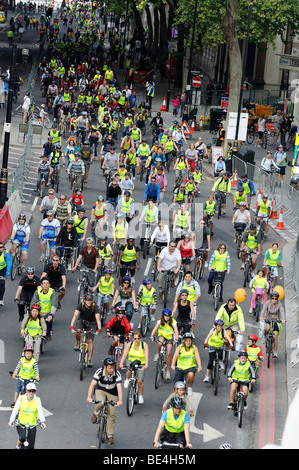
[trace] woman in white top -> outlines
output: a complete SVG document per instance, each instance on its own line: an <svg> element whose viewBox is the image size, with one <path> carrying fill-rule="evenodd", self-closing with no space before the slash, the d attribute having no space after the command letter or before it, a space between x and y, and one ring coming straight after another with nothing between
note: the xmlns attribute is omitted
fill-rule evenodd
<svg viewBox="0 0 299 470"><path fill-rule="evenodd" d="M153 232L151 239L150 246L152 246L155 240L156 249L156 253L157 255L157 251L161 251L162 248L167 246L169 244L170 240L170 233L168 225L164 225L163 221L159 221L158 225Z"/></svg>
<svg viewBox="0 0 299 470"><path fill-rule="evenodd" d="M268 151L267 152L266 157L263 158L261 163L262 177L263 188L267 185L268 175L270 175L273 168L274 167L275 169L279 169L275 162L274 161L272 156L272 152Z"/></svg>
<svg viewBox="0 0 299 470"><path fill-rule="evenodd" d="M256 142L256 147L261 147L261 145L263 134L264 133L266 129L265 120L265 116L263 113L260 118L258 120L258 128L257 130L258 134L258 138Z"/></svg>

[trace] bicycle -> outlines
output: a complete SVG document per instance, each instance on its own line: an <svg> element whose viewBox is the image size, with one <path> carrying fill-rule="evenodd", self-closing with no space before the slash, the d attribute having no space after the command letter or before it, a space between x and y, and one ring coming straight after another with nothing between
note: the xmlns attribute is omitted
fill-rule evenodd
<svg viewBox="0 0 299 470"><path fill-rule="evenodd" d="M193 276L195 281L199 282L198 281L203 278L205 267L205 260L204 256L205 250L203 249L195 249L195 257L196 261L195 263Z"/></svg>
<svg viewBox="0 0 299 470"><path fill-rule="evenodd" d="M144 174L146 174L145 164L147 160L148 156L144 157L141 161L140 170L140 180L142 183L143 179Z"/></svg>
<svg viewBox="0 0 299 470"><path fill-rule="evenodd" d="M234 401L233 409L234 415L238 417L238 427L240 428L242 427L243 417L244 407L245 395L243 389L242 390L243 385L247 385L247 382L237 381L233 381L238 383L238 386L235 394Z"/></svg>
<svg viewBox="0 0 299 470"><path fill-rule="evenodd" d="M153 306L153 304L148 304L144 305L141 305L142 311L142 317L140 327L141 334L144 338L145 337L148 330L149 326L151 322L151 317L152 319L151 313Z"/></svg>
<svg viewBox="0 0 299 470"><path fill-rule="evenodd" d="M74 266L75 262L75 256L76 248L74 247L67 247L63 246L57 246L56 249L58 256L60 256L60 261L66 270L67 271L69 266L70 267L70 271ZM68 263L68 259L72 259L70 263ZM67 255L71 255L70 257Z"/></svg>
<svg viewBox="0 0 299 470"><path fill-rule="evenodd" d="M220 378L220 372L221 368L220 367L220 363L219 352L221 348L215 348L207 345L203 346L210 351L208 352L215 351L215 355L213 361L211 372L211 382L214 387L214 394L216 397L218 390L218 386Z"/></svg>
<svg viewBox="0 0 299 470"><path fill-rule="evenodd" d="M153 281L157 281L156 280L158 274L157 265L157 261L161 251L161 248L155 245L156 252L153 263Z"/></svg>
<svg viewBox="0 0 299 470"><path fill-rule="evenodd" d="M225 276L226 271L214 271L213 269L214 274L213 281L213 288L212 295L214 307L215 311L217 311L220 300L221 292L221 287L223 283Z"/></svg>
<svg viewBox="0 0 299 470"><path fill-rule="evenodd" d="M275 323L281 323L281 321L279 320L277 321L265 321L265 323L270 324L270 329L268 335L267 334L266 344L267 364L267 368L271 367L270 366L270 360L272 355L273 357L274 338L274 327Z"/></svg>
<svg viewBox="0 0 299 470"><path fill-rule="evenodd" d="M263 307L262 302L263 296L262 294L258 294L256 295L256 299L255 308L253 310L253 316L254 314L256 318L256 322L259 322L260 314L262 310Z"/></svg>
<svg viewBox="0 0 299 470"><path fill-rule="evenodd" d="M106 323L107 319L107 315L109 314L109 310L106 305L107 304L103 302L104 297L102 297L101 300L101 302L99 306L99 311L101 323L101 326L104 327ZM110 293L111 297L113 296Z"/></svg>
<svg viewBox="0 0 299 470"><path fill-rule="evenodd" d="M50 187L54 189L56 193L57 192L59 191L60 176L59 175L58 169L56 165L53 165L52 168L51 178L50 183Z"/></svg>
<svg viewBox="0 0 299 470"><path fill-rule="evenodd" d="M234 225L235 230L237 233L237 239L236 243L237 253L237 258L240 259L241 257L241 250L240 250L243 238L244 231L245 229L244 224L240 224L236 223Z"/></svg>
<svg viewBox="0 0 299 470"><path fill-rule="evenodd" d="M150 245L151 237L151 223L147 222L145 222L144 225L146 226L145 231L143 242L143 250L142 248L143 255L143 259L147 259L146 258L149 254Z"/></svg>
<svg viewBox="0 0 299 470"><path fill-rule="evenodd" d="M12 282L15 278L17 273L20 275L22 271L22 258L21 249L22 243L21 243L16 240L10 242L13 243L17 245L16 248L16 250L11 260L12 262L11 272L10 273Z"/></svg>
<svg viewBox="0 0 299 470"><path fill-rule="evenodd" d="M46 183L45 176L45 175L42 171L41 176L41 178L38 190L39 196L42 200L43 199L45 192Z"/></svg>
<svg viewBox="0 0 299 470"><path fill-rule="evenodd" d="M129 341L129 336L127 335L121 334L119 335L112 335L118 337L118 341L116 346L114 347L114 351L113 355L115 360L117 370L119 370L120 366L120 364L123 352L123 348L122 344L120 340L123 339L125 339L128 343Z"/></svg>
<svg viewBox="0 0 299 470"><path fill-rule="evenodd" d="M92 330L88 330L84 327L87 327L87 323L86 325L84 325L83 331L80 329L75 330L77 334L78 333L83 333L83 338L81 337L79 353L79 359L78 361L80 365L80 381L84 380L83 379L84 371L87 366L88 360L88 347L87 334L90 333L95 334Z"/></svg>
<svg viewBox="0 0 299 470"><path fill-rule="evenodd" d="M272 294L275 289L275 278L273 274L274 270L274 266L271 266L267 265L262 267L267 269L267 281L269 285L267 292L267 294L271 297ZM281 268L281 266L277 266L277 269Z"/></svg>
<svg viewBox="0 0 299 470"><path fill-rule="evenodd" d="M156 390L159 387L161 380L165 378L166 374L166 345L168 344L168 340L163 341L160 341L160 340L153 337L153 340L162 344L159 356L156 364L155 379L154 385Z"/></svg>
<svg viewBox="0 0 299 470"><path fill-rule="evenodd" d="M243 287L245 288L248 282L248 284L249 284L252 278L252 268L251 255L256 253L255 251L250 249L249 251L244 250L240 250L246 253L246 255L243 272L244 278Z"/></svg>
<svg viewBox="0 0 299 470"><path fill-rule="evenodd" d="M138 369L142 369L142 365L140 367L141 361L137 360L133 363L135 364L130 364L129 366L122 368L124 369L128 369L132 371L132 375L130 379L129 378L128 391L126 401L126 407L127 415L130 416L133 414L135 404L139 403L138 402L138 388L137 371Z"/></svg>
<svg viewBox="0 0 299 470"><path fill-rule="evenodd" d="M40 426L43 430L43 426L41 422L39 421L37 421L35 425L31 426L27 423L25 424L21 424L18 419L17 419L13 422L12 427L16 427L20 426L21 428L25 429L25 440L21 446L21 449L25 449L30 446L29 437L29 430L33 429L38 426Z"/></svg>
<svg viewBox="0 0 299 470"><path fill-rule="evenodd" d="M215 210L217 213L217 218L220 219L220 216L224 215L222 214L223 196L221 192L220 191L216 191L215 194L216 203L215 206Z"/></svg>
<svg viewBox="0 0 299 470"><path fill-rule="evenodd" d="M164 304L164 308L166 308L167 304L168 297L170 290L171 279L173 278L174 271L172 270L168 270L166 274L166 276L164 280L163 297Z"/></svg>
<svg viewBox="0 0 299 470"><path fill-rule="evenodd" d="M93 400L92 403L96 404L100 403L104 405L102 409L99 417L97 422L98 424L98 430L97 434L98 444L98 449L101 449L102 443L105 442L106 438L106 432L108 413L108 405L117 406L117 403L113 401L103 400L104 401L99 401Z"/></svg>
<svg viewBox="0 0 299 470"><path fill-rule="evenodd" d="M88 274L90 270L88 268L84 268L82 267L78 270L80 270L81 275L77 282L79 283L78 290L78 303L82 303L84 298L85 294L89 292L88 275Z"/></svg>
<svg viewBox="0 0 299 470"><path fill-rule="evenodd" d="M73 193L74 195L79 188L82 192L83 191L84 185L83 180L84 182L84 177L82 173L77 172L73 172L71 175L71 180L73 180L72 186L73 190Z"/></svg>
<svg viewBox="0 0 299 470"><path fill-rule="evenodd" d="M22 379L18 376L16 377L11 377L15 379L15 380L19 380L21 383L21 387L20 394L23 395L26 393L26 385L29 383L36 383L35 379ZM9 374L12 376L14 372L13 371L9 371Z"/></svg>

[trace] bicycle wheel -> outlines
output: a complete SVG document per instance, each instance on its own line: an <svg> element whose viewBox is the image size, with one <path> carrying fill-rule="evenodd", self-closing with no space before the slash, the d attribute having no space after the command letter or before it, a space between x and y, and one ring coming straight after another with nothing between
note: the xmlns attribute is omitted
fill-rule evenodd
<svg viewBox="0 0 299 470"><path fill-rule="evenodd" d="M11 275L11 280L13 281L15 278L17 273L19 261L18 260L17 254L15 253L12 259Z"/></svg>
<svg viewBox="0 0 299 470"><path fill-rule="evenodd" d="M102 328L106 325L108 310L105 304L102 311L101 320L101 324Z"/></svg>
<svg viewBox="0 0 299 470"><path fill-rule="evenodd" d="M254 140L255 136L255 132L251 127L249 130L248 128L247 135L246 139L248 144L252 144Z"/></svg>
<svg viewBox="0 0 299 470"><path fill-rule="evenodd" d="M243 417L244 405L244 398L242 394L239 398L238 405L238 427L241 428L242 426Z"/></svg>
<svg viewBox="0 0 299 470"><path fill-rule="evenodd" d="M229 352L226 348L224 351L224 357L223 361L224 365L224 373L225 375L227 374L228 364L229 356Z"/></svg>
<svg viewBox="0 0 299 470"><path fill-rule="evenodd" d="M80 381L84 380L83 379L84 371L86 362L86 352L85 347L82 347L80 353Z"/></svg>
<svg viewBox="0 0 299 470"><path fill-rule="evenodd" d="M165 281L163 292L164 306L165 309L167 305L168 294L169 290L169 281Z"/></svg>
<svg viewBox="0 0 299 470"><path fill-rule="evenodd" d="M273 342L272 338L268 338L267 341L266 345L267 359L267 368L271 367L270 366L270 361L273 348Z"/></svg>
<svg viewBox="0 0 299 470"><path fill-rule="evenodd" d="M241 257L241 253L240 249L242 241L242 238L238 236L237 241L237 258L240 259Z"/></svg>
<svg viewBox="0 0 299 470"><path fill-rule="evenodd" d="M81 303L83 301L84 295L84 285L82 282L79 289L78 298L78 303Z"/></svg>
<svg viewBox="0 0 299 470"><path fill-rule="evenodd" d="M221 215L221 211L222 205L221 198L218 198L217 209L217 217L219 220Z"/></svg>
<svg viewBox="0 0 299 470"><path fill-rule="evenodd" d="M259 322L260 315L262 308L261 302L259 301L257 302L256 303L255 313L256 317L256 322Z"/></svg>
<svg viewBox="0 0 299 470"><path fill-rule="evenodd" d="M200 280L200 275L202 260L198 260L195 265L194 270L194 276L193 274L194 280L198 282L199 278Z"/></svg>
<svg viewBox="0 0 299 470"><path fill-rule="evenodd" d="M144 240L143 247L143 259L146 259L148 251L148 242Z"/></svg>
<svg viewBox="0 0 299 470"><path fill-rule="evenodd" d="M245 264L244 273L244 279L243 286L245 289L248 280L249 272L249 264L247 263Z"/></svg>
<svg viewBox="0 0 299 470"><path fill-rule="evenodd" d="M217 283L214 288L214 298L213 296L214 308L216 312L218 308L218 305L220 297L220 285Z"/></svg>
<svg viewBox="0 0 299 470"><path fill-rule="evenodd" d="M143 316L141 320L141 334L144 338L145 337L148 329L147 315L146 314L144 315Z"/></svg>
<svg viewBox="0 0 299 470"><path fill-rule="evenodd" d="M118 371L120 367L119 367L120 365L122 353L120 348L118 348L120 347L116 348L115 353L115 357L116 367Z"/></svg>
<svg viewBox="0 0 299 470"><path fill-rule="evenodd" d="M129 383L127 398L126 405L126 409L128 416L131 416L133 412L135 403L134 396L134 385L131 383Z"/></svg>
<svg viewBox="0 0 299 470"><path fill-rule="evenodd" d="M54 181L54 189L57 194L59 190L59 175L57 174Z"/></svg>
<svg viewBox="0 0 299 470"><path fill-rule="evenodd" d="M267 136L267 145L273 146L274 145L274 141L275 139L272 133L268 133Z"/></svg>
<svg viewBox="0 0 299 470"><path fill-rule="evenodd" d="M215 397L217 395L219 379L219 373L220 369L219 362L215 362L213 370L214 370L214 393Z"/></svg>
<svg viewBox="0 0 299 470"><path fill-rule="evenodd" d="M106 422L105 418L101 415L100 415L99 419L98 436L97 434L98 440L98 449L101 449L101 446L104 440L104 439L106 432Z"/></svg>
<svg viewBox="0 0 299 470"><path fill-rule="evenodd" d="M44 197L45 183L43 180L40 186L39 193L40 198L43 198Z"/></svg>
<svg viewBox="0 0 299 470"><path fill-rule="evenodd" d="M155 388L156 390L159 386L161 381L162 373L162 359L160 355L159 357L156 365L155 380Z"/></svg>
<svg viewBox="0 0 299 470"><path fill-rule="evenodd" d="M45 350L46 342L47 342L45 338L43 337L41 338L40 347L40 354L43 354Z"/></svg>

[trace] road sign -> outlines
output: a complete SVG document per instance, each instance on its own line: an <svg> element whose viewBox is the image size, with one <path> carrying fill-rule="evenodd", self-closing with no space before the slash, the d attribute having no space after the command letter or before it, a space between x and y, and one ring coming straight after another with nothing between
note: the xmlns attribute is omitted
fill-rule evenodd
<svg viewBox="0 0 299 470"><path fill-rule="evenodd" d="M193 87L198 88L201 86L201 81L202 81L200 77L199 76L195 76L192 81L192 83Z"/></svg>
<svg viewBox="0 0 299 470"><path fill-rule="evenodd" d="M181 128L184 134L186 135L190 135L192 134L191 130L186 121L183 121L181 125Z"/></svg>
<svg viewBox="0 0 299 470"><path fill-rule="evenodd" d="M221 108L226 109L228 108L229 98L227 97L221 97Z"/></svg>
<svg viewBox="0 0 299 470"><path fill-rule="evenodd" d="M166 64L166 70L169 71L170 69L170 63L167 59Z"/></svg>

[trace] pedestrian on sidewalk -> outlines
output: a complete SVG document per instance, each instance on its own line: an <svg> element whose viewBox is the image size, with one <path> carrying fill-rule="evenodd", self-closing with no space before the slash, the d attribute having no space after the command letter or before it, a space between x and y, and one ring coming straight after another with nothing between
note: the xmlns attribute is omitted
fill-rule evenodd
<svg viewBox="0 0 299 470"><path fill-rule="evenodd" d="M30 94L31 93L27 92L24 97L23 106L22 104L23 118L23 124L26 124L28 115L31 102L30 98Z"/></svg>
<svg viewBox="0 0 299 470"><path fill-rule="evenodd" d="M149 82L149 85L147 89L147 102L149 106L150 111L151 110L152 104L152 100L155 94L155 88L152 82Z"/></svg>

